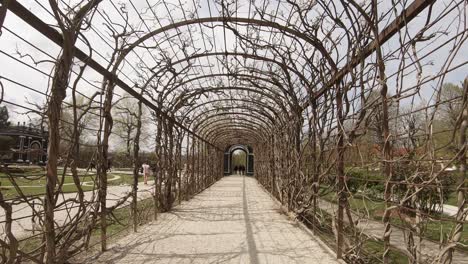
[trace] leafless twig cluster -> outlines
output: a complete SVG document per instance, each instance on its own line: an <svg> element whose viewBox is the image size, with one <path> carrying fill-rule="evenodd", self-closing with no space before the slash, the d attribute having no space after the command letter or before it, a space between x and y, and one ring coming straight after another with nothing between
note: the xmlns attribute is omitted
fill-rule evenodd
<svg viewBox="0 0 468 264"><path fill-rule="evenodd" d="M467 1L399 1L328 1L243 1L239 0L175 1L158 0L132 1L50 1L48 6L38 1L32 4L46 13L36 15L15 1L2 1L0 16L3 33L29 46L33 51L16 48L16 54L0 53L11 61L46 76L48 82L42 90L0 74L1 91L7 94L9 85L16 85L45 97L44 105L22 106L3 96L1 102L23 109L25 113L38 115L48 129L48 159L45 171L32 173L3 169L2 173L16 194L11 199L0 193L5 235L0 237L3 261L10 263L23 260L41 263L61 263L88 248L97 240L104 252L115 223L120 223L122 208L130 202L131 225L135 231L143 221L140 198L139 171L143 163L151 163L154 185L150 190L151 218L202 191L220 178L231 146L244 143L255 151L254 175L263 186L321 238L336 249L337 257L353 263L393 263L403 259L413 263L455 263L466 258L466 233L463 229L468 213L466 205L466 141L468 116L467 43ZM23 37L3 19L6 9L61 48L54 55ZM123 162L132 168L131 189L113 198L112 162L116 160L114 142L122 142ZM32 239L15 235L15 210L24 204L42 229L35 237L34 249L23 245ZM44 193L30 196L22 184L30 184L45 179ZM72 185L73 195L64 193Z"/></svg>

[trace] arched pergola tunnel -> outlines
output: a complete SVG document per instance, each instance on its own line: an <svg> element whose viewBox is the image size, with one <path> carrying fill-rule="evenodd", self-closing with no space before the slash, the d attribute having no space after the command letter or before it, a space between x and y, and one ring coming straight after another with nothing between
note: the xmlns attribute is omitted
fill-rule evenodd
<svg viewBox="0 0 468 264"><path fill-rule="evenodd" d="M43 245L31 252L23 252L11 228L12 216L3 246L9 253L8 259L28 258L33 261L61 262L87 247L95 229L99 228L101 250L106 251L110 227L118 221L117 208L130 201L133 227L136 231L145 210L156 218L159 212L168 211L178 202L189 199L231 172L229 157L234 149L243 146L248 156L247 174L256 178L260 184L336 251L336 257L351 262L376 260L392 264L398 256L416 264L430 258L447 264L464 258L459 248L467 243L463 228L466 218L466 153L467 57L467 1L324 1L165 1L53 1L47 2L2 0L0 19L3 34L0 43L22 43L15 51L2 48L2 60L18 64L11 72L1 72L2 102L24 112L37 113L46 124L49 134L48 160L44 193L37 196L20 195L12 200L25 202L43 197ZM108 188L112 188L108 173L117 121L128 127L127 156L133 167L132 189L115 203L109 203ZM139 208L138 171L144 159L149 159L154 171L154 184L148 210ZM96 161L95 196L89 201L81 187L78 160ZM20 103L12 92L13 88L30 91L43 100L32 106ZM67 206L81 208L80 214L65 220L57 230L57 212ZM74 199L64 195L63 183L68 169L78 190ZM439 210L450 198L456 201L456 215L442 218ZM32 72L31 80L40 80L34 84L15 75L22 70ZM367 230L361 221L381 227L379 235ZM448 92L444 82L464 82ZM124 112L134 121L125 123L117 118ZM30 38L22 35L23 29L35 34ZM5 215L12 214L6 198ZM91 149L92 155L83 154L83 147ZM151 152L150 158L141 156L144 151ZM131 100L130 106L124 106L124 100ZM82 227L83 219L92 219ZM394 244L395 238L406 242ZM148 133L149 144L142 134ZM73 109L67 117L65 109ZM448 171L454 165L457 172Z"/></svg>

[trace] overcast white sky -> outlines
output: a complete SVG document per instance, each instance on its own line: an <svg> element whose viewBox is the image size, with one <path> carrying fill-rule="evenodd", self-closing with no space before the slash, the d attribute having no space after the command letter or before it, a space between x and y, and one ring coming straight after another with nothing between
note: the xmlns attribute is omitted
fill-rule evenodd
<svg viewBox="0 0 468 264"><path fill-rule="evenodd" d="M5 90L5 100L26 106L28 100L40 104L44 102L45 96L4 79L7 78L43 93L47 91L49 78L43 73L50 73L52 64L47 62L34 65L30 58L21 58L17 52L30 55L37 61L51 59L46 53L53 58L57 57L60 51L57 46L27 25L13 14L8 12L0 42L0 50L5 53L33 67L28 67L0 52L0 73ZM219 16L220 7L216 0L186 1L168 0L166 6L162 0L132 0L133 5L128 1L105 1L99 7L99 12L93 17L93 27L83 34L92 44L93 58L103 65L107 65L106 61L111 51L108 30L103 25L107 13L115 23L123 24L123 19L117 11L121 6L129 13L129 22L136 29L147 31L147 27L153 30L172 23L172 19L179 21L193 17ZM466 31L466 22L459 15L467 12L467 6L462 1L438 0L433 9L433 20L448 7L454 7L453 11L449 13L426 34L435 33L434 38L427 42L417 43L418 57L423 57L426 53L461 32ZM207 49L211 51L224 51L225 47L231 51L235 51L237 43L233 34L218 27L213 30L206 26L193 25L180 28L184 33L181 40L195 43L188 51L202 53ZM453 48L453 41L441 49L427 54L422 60L423 70L423 78L430 78L438 74L445 67L451 68L467 62L468 54L468 46L465 41L458 47L459 49L449 65L445 64ZM138 77L135 71L139 65L155 66L154 58L162 58L157 51L150 54L143 49L137 49L135 53L131 53L122 68L120 78L131 86ZM389 88L394 92L397 86L410 87L416 84L415 67L410 67L402 81L397 81L395 74L401 60L398 54L393 54L394 59L387 62L387 73L389 77ZM168 56L176 60L185 57L175 44L180 42L176 30L171 30L167 32L173 42L162 41L166 36L161 34L145 42L148 47L157 45L168 52ZM272 1L254 1L255 6L264 6L272 14L276 14L278 24L288 19L290 9L284 2ZM39 3L49 9L47 1L20 0L19 1L44 21L52 25L56 24L52 16ZM88 83L82 81L78 90L85 94L92 94L97 90L101 77L92 70L87 70L85 76ZM445 75L444 82L460 83L467 75L468 69L467 65L463 65ZM440 83L440 78L425 84L417 100L429 102L434 90ZM254 11L248 12L251 7L248 0L239 0L237 4L237 17L258 17ZM409 36L413 36L424 26L427 10L410 24ZM202 71L226 71L215 58L199 59L198 63L213 66ZM396 36L384 45L385 54L391 54L399 45L399 36ZM11 113L12 121L27 121L27 116ZM381 1L381 12L385 13L391 6L391 1ZM380 26L382 28L395 17L390 13ZM43 51L38 50L19 38L23 38ZM14 111L25 112L21 108L8 106ZM202 69L194 67L193 74L199 74ZM80 40L76 46L87 50ZM142 16L146 23L142 23L138 13ZM240 28L241 32L246 32L247 27ZM268 40L269 36L264 32L263 37ZM405 58L406 63L410 63L411 58ZM182 3L185 13L178 6ZM201 100L211 100L214 98L201 98ZM343 48L346 49L346 43L342 42ZM118 88L116 93L123 94ZM372 57L367 61L372 64ZM148 2L152 7L152 12L149 8ZM264 64L256 62L258 66Z"/></svg>

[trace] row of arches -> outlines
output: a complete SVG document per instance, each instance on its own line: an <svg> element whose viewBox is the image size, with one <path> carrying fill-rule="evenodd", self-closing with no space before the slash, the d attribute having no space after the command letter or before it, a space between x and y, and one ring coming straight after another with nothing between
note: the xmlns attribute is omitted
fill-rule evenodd
<svg viewBox="0 0 468 264"><path fill-rule="evenodd" d="M238 150L245 153L246 175L252 175L287 208L312 221L312 226L328 232L336 242L337 258L361 256L366 244L354 226L345 228L344 214L352 225L350 175L356 170L379 171L378 183L384 186L391 186L397 173L429 177L425 179L405 177L405 186L433 182L441 173L428 169L425 158L436 159L438 147L428 129L415 130L415 124L398 126L403 122L411 122L421 109L433 109L425 123L432 124L446 100L441 100L441 84L449 74L466 68L466 59L457 59L457 54L464 51L466 28L465 1L376 1L241 1L184 1L148 0L144 2L124 1L118 6L112 1L83 1L74 6L49 0L49 8L35 1L46 13L32 13L36 4L2 1L2 11L8 11L61 47L52 59L53 65L45 94L50 135L47 191L47 257L55 258L54 210L56 196L51 195L57 184L57 163L67 91L72 90L73 120L75 127L69 161L78 157L82 124L78 112L86 108L76 102L76 92L84 85L92 91L96 71L103 78L94 97L87 98L91 109L98 109L99 129L95 148L101 164L99 179L100 225L105 238L106 222L106 164L114 122L115 106L123 95L117 91L118 86L136 100L139 110L134 113L141 129L142 108L147 107L153 126L154 152L159 170L158 200L153 203L156 212L158 202L167 211L182 192L188 197L199 192L224 175L232 174L236 166L233 158ZM393 192L390 187L377 194L385 198L383 218L385 229L382 245L382 261L388 263L390 258L391 210L397 206L392 203ZM320 213L320 199L326 199L322 193L333 193L337 210L329 216ZM133 160L138 168L139 134L135 132ZM406 199L418 211L420 189ZM417 158L417 143L425 140L427 154ZM455 249L447 245L439 257L450 258ZM450 244L456 244L461 229L459 220ZM410 258L418 261L415 245L408 245ZM437 74L426 68L440 62L445 58ZM427 105L415 110L413 103L426 101ZM392 153L408 153L412 155L394 158ZM461 159L462 154L451 153L451 160ZM453 44L452 48L437 53L447 44ZM460 95L450 100L459 101L466 97ZM0 24L6 12L0 12ZM392 151L404 147L409 151ZM369 150L380 150L377 156ZM103 238L102 249L107 249Z"/></svg>

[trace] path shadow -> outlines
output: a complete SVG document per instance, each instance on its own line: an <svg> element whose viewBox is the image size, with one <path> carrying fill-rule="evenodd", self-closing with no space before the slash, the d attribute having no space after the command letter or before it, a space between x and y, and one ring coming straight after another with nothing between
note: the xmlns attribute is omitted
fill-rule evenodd
<svg viewBox="0 0 468 264"><path fill-rule="evenodd" d="M243 178L243 187L242 185L243 193L243 211L244 219L246 227L246 236L250 261L250 263L254 264L258 264L259 263L258 258L258 253L255 241L253 234L252 225L250 221L248 205L247 197L246 193L245 176Z"/></svg>

